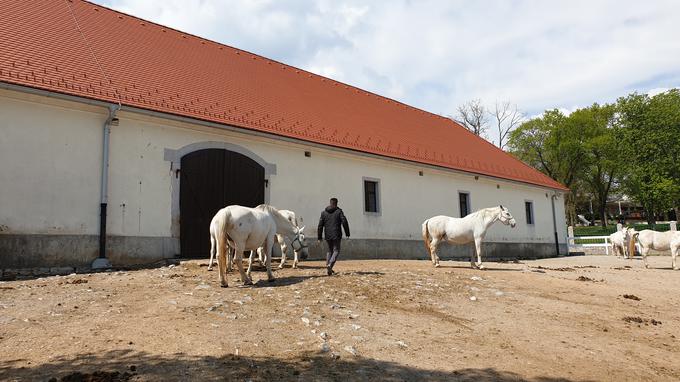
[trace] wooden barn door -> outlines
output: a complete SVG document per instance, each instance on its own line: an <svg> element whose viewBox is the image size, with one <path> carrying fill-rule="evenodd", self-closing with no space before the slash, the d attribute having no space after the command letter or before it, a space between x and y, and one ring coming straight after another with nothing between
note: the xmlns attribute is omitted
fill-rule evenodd
<svg viewBox="0 0 680 382"><path fill-rule="evenodd" d="M180 200L180 241L182 257L199 258L209 257L210 246L209 227L212 218L218 210L228 205L236 204L251 207L264 203L264 168L250 158L238 153L221 149L206 149L193 152L186 155L181 159Z"/></svg>

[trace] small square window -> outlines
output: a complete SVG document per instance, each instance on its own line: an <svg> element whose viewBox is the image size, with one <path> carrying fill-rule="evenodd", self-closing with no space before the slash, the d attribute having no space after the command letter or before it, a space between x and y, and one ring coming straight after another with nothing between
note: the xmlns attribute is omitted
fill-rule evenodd
<svg viewBox="0 0 680 382"><path fill-rule="evenodd" d="M529 225L533 225L534 223L533 202L531 201L525 201L525 205L526 223Z"/></svg>
<svg viewBox="0 0 680 382"><path fill-rule="evenodd" d="M364 211L370 213L380 213L379 198L379 181L375 180L368 180L364 179Z"/></svg>
<svg viewBox="0 0 680 382"><path fill-rule="evenodd" d="M465 192L459 192L459 206L460 216L461 218L467 216L470 212L470 202L469 193Z"/></svg>

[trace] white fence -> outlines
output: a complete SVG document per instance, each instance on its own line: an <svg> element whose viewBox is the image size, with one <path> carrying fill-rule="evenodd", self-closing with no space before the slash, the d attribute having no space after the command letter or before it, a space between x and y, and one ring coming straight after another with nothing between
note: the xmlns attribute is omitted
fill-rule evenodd
<svg viewBox="0 0 680 382"><path fill-rule="evenodd" d="M569 252L582 250L585 248L604 248L605 254L608 255L612 246L609 240L611 238L608 236L567 236L567 243ZM640 248L638 243L635 243L636 247L639 253Z"/></svg>

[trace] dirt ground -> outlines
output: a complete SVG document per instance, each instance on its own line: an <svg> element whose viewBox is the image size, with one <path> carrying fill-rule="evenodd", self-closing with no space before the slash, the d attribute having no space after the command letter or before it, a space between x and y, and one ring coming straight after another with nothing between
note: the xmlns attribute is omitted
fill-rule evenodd
<svg viewBox="0 0 680 382"><path fill-rule="evenodd" d="M680 380L680 271L670 271L670 257L651 257L652 269L643 269L642 261L600 256L583 256L511 263L486 263L488 270L472 270L466 262L444 262L437 270L427 261L338 261L336 276L327 277L320 262L301 262L301 269L276 270L277 281L268 284L264 271L254 271L254 287L241 287L237 273L229 274L230 288L219 288L217 271L207 272L207 261L183 261L179 265L140 270L58 276L0 283L0 380L107 381L235 380L242 381L353 381L357 380L418 381L424 380L567 381Z"/></svg>

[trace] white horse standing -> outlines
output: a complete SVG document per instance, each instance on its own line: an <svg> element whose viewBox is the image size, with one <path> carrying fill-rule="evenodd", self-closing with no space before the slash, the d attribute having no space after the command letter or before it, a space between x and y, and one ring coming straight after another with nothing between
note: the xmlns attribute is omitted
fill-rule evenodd
<svg viewBox="0 0 680 382"><path fill-rule="evenodd" d="M443 241L447 241L456 244L466 244L474 241L477 257L476 263L471 255L471 266L474 268L483 269L481 257L481 245L487 231L490 226L497 221L515 228L516 222L506 207L501 206L482 209L466 216L462 218L456 218L445 216L436 216L424 221L422 225L422 235L427 250L435 267L439 267L439 259L437 252L439 244Z"/></svg>
<svg viewBox="0 0 680 382"><path fill-rule="evenodd" d="M647 257L651 249L662 251L671 250L672 262L672 267L674 270L678 270L676 259L680 245L680 231L673 231L659 232L651 230L644 230L637 232L633 231L630 246L633 250L636 238L640 245L640 251L643 257L645 267L649 268Z"/></svg>
<svg viewBox="0 0 680 382"><path fill-rule="evenodd" d="M296 227L274 207L267 205L261 205L254 208L232 205L219 210L211 221L210 229L211 237L211 257L216 251L221 287L227 287L226 269L228 264L227 251L234 253L235 261L244 285L252 285L252 280L244 271L242 261L242 253L247 250L253 251L262 246L269 281L273 281L274 277L271 268L271 252L276 233L279 232L285 236L299 239L300 229Z"/></svg>
<svg viewBox="0 0 680 382"><path fill-rule="evenodd" d="M293 268L296 268L300 258L304 258L308 257L308 247L306 243L304 232L304 226L299 229L299 235L291 240L287 238L281 233L277 232L274 240L280 245L281 249L282 257L279 269L282 269L285 263L288 246L288 241L294 252ZM290 221L295 227L299 227L296 215L293 211L287 210L278 210L280 214ZM254 251L251 251L249 257L249 265L246 273L250 276L253 260ZM264 264L265 259L262 250L261 246L257 251L260 263ZM214 251L211 251L210 262L209 260L208 270L211 271L214 263ZM226 270L231 271L232 262L230 260ZM212 228L211 231L211 242L212 242L214 235Z"/></svg>
<svg viewBox="0 0 680 382"><path fill-rule="evenodd" d="M613 255L618 256L619 253L623 258L627 258L626 238L627 240L626 229L611 234L609 237L609 240L612 245L612 251Z"/></svg>

